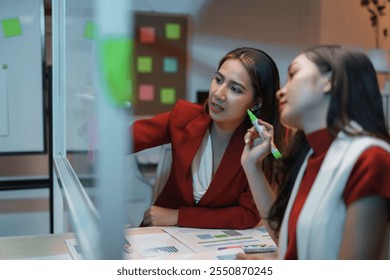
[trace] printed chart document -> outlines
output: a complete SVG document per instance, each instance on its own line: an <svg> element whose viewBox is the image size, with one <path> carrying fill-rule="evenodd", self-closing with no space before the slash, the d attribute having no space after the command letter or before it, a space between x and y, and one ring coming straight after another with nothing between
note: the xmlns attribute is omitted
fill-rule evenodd
<svg viewBox="0 0 390 280"><path fill-rule="evenodd" d="M168 234L164 232L162 233L144 234L134 235L130 235L126 236L127 241L129 242L129 246L127 248L128 258L138 259L147 258L162 258L168 256L183 254L193 254L194 251Z"/></svg>
<svg viewBox="0 0 390 280"><path fill-rule="evenodd" d="M277 247L265 228L266 227L261 227L244 230L220 229L200 229L194 228L172 227L167 227L162 229L173 237L179 240L184 244L198 253L206 251L230 249L233 248L242 248L245 252L247 248L249 253L272 252L277 251Z"/></svg>
<svg viewBox="0 0 390 280"><path fill-rule="evenodd" d="M236 255L244 252L241 247L230 248L225 250L198 250L197 248L193 248L187 244L176 238L163 229L167 229L164 227L160 228L160 231L155 233L139 234L127 234L126 239L129 243L125 245L125 252L124 259L160 259L203 260L231 260L235 259Z"/></svg>

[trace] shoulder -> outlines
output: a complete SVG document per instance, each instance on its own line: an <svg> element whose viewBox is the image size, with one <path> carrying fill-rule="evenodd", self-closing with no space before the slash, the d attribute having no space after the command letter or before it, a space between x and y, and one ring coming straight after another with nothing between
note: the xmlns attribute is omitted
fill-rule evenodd
<svg viewBox="0 0 390 280"><path fill-rule="evenodd" d="M358 160L359 161L373 164L375 165L390 164L390 155L389 151L386 150L381 147L377 146L372 146L365 150L361 155Z"/></svg>
<svg viewBox="0 0 390 280"><path fill-rule="evenodd" d="M197 117L200 115L204 114L204 106L197 104L184 100L178 100L172 110L171 115L171 119L179 119L183 121L188 121Z"/></svg>
<svg viewBox="0 0 390 280"><path fill-rule="evenodd" d="M381 147L375 146L371 146L364 151L358 158L354 167L353 171L363 174L379 175L380 174L387 175L387 173L390 178L390 172L387 171L390 170L390 153L386 150Z"/></svg>
<svg viewBox="0 0 390 280"><path fill-rule="evenodd" d="M175 105L172 111L174 112L177 111L185 111L189 113L189 114L194 113L199 113L204 111L204 106L194 103L184 100L178 100Z"/></svg>
<svg viewBox="0 0 390 280"><path fill-rule="evenodd" d="M344 194L345 199L348 205L349 204L357 200L357 199L371 195L379 195L390 199L390 188L386 187L387 184L390 180L390 153L382 147L375 146L371 146L362 153L357 160L351 172Z"/></svg>

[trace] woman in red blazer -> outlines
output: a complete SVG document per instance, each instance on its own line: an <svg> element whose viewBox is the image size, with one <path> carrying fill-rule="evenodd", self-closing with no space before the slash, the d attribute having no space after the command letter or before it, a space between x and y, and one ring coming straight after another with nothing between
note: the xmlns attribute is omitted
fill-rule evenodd
<svg viewBox="0 0 390 280"><path fill-rule="evenodd" d="M245 144L243 139L246 132L252 125L245 111L250 108L258 117L273 125L276 145L280 148L284 148L285 130L280 123L275 93L279 88L279 74L274 61L263 51L252 48L238 48L228 53L221 59L217 70L211 83L207 102L203 106L179 100L171 112L159 114L150 119L136 120L131 128L133 135L135 152L167 143L172 144L172 168L166 184L152 207L145 211L143 226L166 226L175 225L187 227L244 229L253 227L259 222L260 218L251 194L245 174L239 161ZM270 183L274 182L272 167L276 161L270 155L263 164L264 171Z"/></svg>

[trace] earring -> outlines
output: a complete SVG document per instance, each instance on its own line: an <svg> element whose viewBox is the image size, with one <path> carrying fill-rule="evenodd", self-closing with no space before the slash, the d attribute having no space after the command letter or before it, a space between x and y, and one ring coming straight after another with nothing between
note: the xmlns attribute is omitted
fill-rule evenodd
<svg viewBox="0 0 390 280"><path fill-rule="evenodd" d="M251 111L256 111L260 109L261 109L262 105L263 104L260 104L256 103L251 109Z"/></svg>

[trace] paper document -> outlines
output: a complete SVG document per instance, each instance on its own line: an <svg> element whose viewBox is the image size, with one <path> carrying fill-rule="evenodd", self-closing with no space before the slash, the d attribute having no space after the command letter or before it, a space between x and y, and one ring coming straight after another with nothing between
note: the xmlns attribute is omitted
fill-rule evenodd
<svg viewBox="0 0 390 280"><path fill-rule="evenodd" d="M242 248L245 246L268 248L263 252L271 252L277 250L277 246L269 235L265 227L262 227L244 230L220 229L200 229L194 228L172 227L167 227L162 229L171 235L193 250L197 253L207 251L228 249L235 248Z"/></svg>
<svg viewBox="0 0 390 280"><path fill-rule="evenodd" d="M152 234L145 234L131 235L125 236L130 245L126 250L128 254L126 258L140 259L145 258L163 257L171 255L188 254L192 254L195 252L184 244L180 242L167 233L156 233Z"/></svg>
<svg viewBox="0 0 390 280"><path fill-rule="evenodd" d="M178 255L165 255L163 259L165 260L173 259L188 260L232 260L236 259L237 254L240 253L244 253L244 251L240 248L230 248L232 249L228 249L217 251L207 251L199 253L182 254ZM146 259L162 259L161 257L150 257Z"/></svg>

